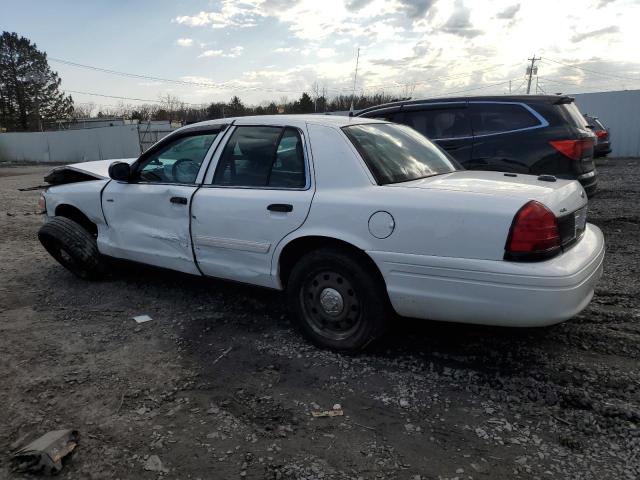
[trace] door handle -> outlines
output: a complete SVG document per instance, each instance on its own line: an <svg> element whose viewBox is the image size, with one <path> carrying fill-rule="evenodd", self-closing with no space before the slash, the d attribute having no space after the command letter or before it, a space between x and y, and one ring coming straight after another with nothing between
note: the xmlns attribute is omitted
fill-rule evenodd
<svg viewBox="0 0 640 480"><path fill-rule="evenodd" d="M293 210L293 206L290 204L270 204L267 208L267 210L275 212L286 212L284 213L290 212Z"/></svg>
<svg viewBox="0 0 640 480"><path fill-rule="evenodd" d="M440 144L443 149L448 150L457 150L463 147L461 146L463 145L455 144L451 144L444 143Z"/></svg>
<svg viewBox="0 0 640 480"><path fill-rule="evenodd" d="M185 197L179 197L175 196L170 198L170 202L174 204L186 205L188 202L187 198Z"/></svg>

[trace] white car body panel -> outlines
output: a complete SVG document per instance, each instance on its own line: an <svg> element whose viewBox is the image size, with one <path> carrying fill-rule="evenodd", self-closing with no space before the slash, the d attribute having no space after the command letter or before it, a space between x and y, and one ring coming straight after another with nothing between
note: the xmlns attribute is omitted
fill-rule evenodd
<svg viewBox="0 0 640 480"><path fill-rule="evenodd" d="M549 183L528 175L507 176L498 172L460 171L407 182L380 186L341 128L347 124L382 123L372 119L300 115L252 117L214 121L209 125L233 123L212 145L194 185L125 184L105 179L51 187L46 193L48 216L54 216L57 205L70 204L83 211L98 227L98 246L101 253L195 274L211 276L282 289L279 265L282 252L290 242L306 237L325 237L345 242L367 253L382 273L393 308L401 315L438 320L509 326L538 326L561 322L580 312L589 302L602 269L605 242L599 229L589 223L582 239L568 250L550 260L535 262L504 261L506 239L516 212L531 199L541 202L559 217L586 206L584 191L578 182L561 180ZM237 125L293 126L303 132L308 180L305 189L242 188L210 185L222 147ZM383 212L391 233L385 238L376 238L368 225L375 212ZM105 178L110 161L75 164L70 167ZM268 211L269 204L292 204L291 213ZM169 203L171 196L188 197L187 206Z"/></svg>

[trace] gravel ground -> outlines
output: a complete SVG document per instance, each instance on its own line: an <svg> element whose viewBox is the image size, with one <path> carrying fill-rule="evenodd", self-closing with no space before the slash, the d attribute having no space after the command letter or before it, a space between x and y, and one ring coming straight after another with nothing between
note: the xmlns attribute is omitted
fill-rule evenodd
<svg viewBox="0 0 640 480"><path fill-rule="evenodd" d="M640 160L605 160L599 169L601 190L590 206L590 221L604 229L608 246L604 275L591 305L576 318L555 327L532 330L514 330L409 320L400 320L386 339L365 355L350 357L316 349L303 341L287 322L280 293L136 266L118 266L109 280L92 284L75 278L44 253L35 236L42 219L35 213L38 192L20 192L16 189L41 183L46 167L0 167L0 313L0 478L16 478L9 468L10 445L25 434L36 436L57 428L77 428L81 434L80 446L59 477L65 479L131 478L370 479L512 479L516 478L631 479L640 476L640 375L638 371L640 328ZM311 410L332 408L338 402L345 416L312 418ZM132 319L133 315L148 314L154 321L138 325Z"/></svg>

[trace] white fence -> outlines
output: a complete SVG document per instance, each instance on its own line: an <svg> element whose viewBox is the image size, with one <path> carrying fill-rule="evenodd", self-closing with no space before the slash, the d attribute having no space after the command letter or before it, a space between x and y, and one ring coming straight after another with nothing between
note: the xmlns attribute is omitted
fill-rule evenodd
<svg viewBox="0 0 640 480"><path fill-rule="evenodd" d="M0 133L0 161L31 162L72 163L105 159L132 158L137 156L159 140L174 130L168 122L151 122L138 124L109 126L94 128L40 132L10 133Z"/></svg>
<svg viewBox="0 0 640 480"><path fill-rule="evenodd" d="M125 125L90 129L0 134L0 161L71 163L96 160L137 157L140 153L140 145L137 125Z"/></svg>
<svg viewBox="0 0 640 480"><path fill-rule="evenodd" d="M626 90L622 91L599 92L573 95L582 113L588 114L598 117L604 125L610 129L611 135L612 157L640 157L640 90Z"/></svg>

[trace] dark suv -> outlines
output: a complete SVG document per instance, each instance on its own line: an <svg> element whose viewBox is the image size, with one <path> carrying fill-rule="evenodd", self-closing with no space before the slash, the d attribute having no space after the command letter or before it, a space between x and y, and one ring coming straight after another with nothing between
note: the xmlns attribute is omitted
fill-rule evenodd
<svg viewBox="0 0 640 480"><path fill-rule="evenodd" d="M562 179L578 179L590 197L597 190L597 178L593 160L596 138L571 97L546 95L540 96L529 95L525 96L492 96L401 101L369 108L359 112L358 116L383 119L410 126L432 140L452 156L466 169L501 171L539 175L550 174Z"/></svg>

